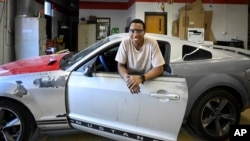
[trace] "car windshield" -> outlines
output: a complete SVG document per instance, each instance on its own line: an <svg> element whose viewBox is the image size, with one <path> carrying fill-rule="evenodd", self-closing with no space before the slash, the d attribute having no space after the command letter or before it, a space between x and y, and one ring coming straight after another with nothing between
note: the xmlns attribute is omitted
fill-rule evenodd
<svg viewBox="0 0 250 141"><path fill-rule="evenodd" d="M110 41L109 37L106 38L101 40L97 42L85 49L84 49L77 53L73 55L72 54L68 56L67 56L63 59L62 60L60 63L61 65L60 64L61 69L65 70L83 58L94 50L98 48L104 44Z"/></svg>

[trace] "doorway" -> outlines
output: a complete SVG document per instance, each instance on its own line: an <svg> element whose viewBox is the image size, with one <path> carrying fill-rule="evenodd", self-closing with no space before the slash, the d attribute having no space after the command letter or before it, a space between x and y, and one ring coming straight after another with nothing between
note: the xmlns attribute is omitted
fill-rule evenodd
<svg viewBox="0 0 250 141"><path fill-rule="evenodd" d="M152 33L165 34L166 36L167 32L167 12L145 12L145 18L146 32L148 33Z"/></svg>

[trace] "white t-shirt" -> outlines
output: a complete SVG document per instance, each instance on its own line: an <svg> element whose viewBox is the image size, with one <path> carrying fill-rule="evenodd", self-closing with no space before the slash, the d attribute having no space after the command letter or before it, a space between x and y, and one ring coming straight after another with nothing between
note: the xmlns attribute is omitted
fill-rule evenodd
<svg viewBox="0 0 250 141"><path fill-rule="evenodd" d="M121 43L117 52L115 60L120 63L122 64L126 64L128 72L128 73L143 74L155 67L161 66L165 64L165 61L162 55L158 44L156 40L146 37L144 37L144 43L140 51L136 50L136 49L133 44L131 39L129 38L124 39Z"/></svg>

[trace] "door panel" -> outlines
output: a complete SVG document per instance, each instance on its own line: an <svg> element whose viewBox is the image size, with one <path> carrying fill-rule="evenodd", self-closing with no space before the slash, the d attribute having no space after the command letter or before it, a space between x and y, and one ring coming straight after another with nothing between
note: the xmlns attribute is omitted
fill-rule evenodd
<svg viewBox="0 0 250 141"><path fill-rule="evenodd" d="M166 31L165 33L166 29L165 28L167 27L165 23L166 23L165 18L165 16L161 15L146 15L145 19L146 18L145 24L146 22L146 31L147 33L151 33L166 34Z"/></svg>
<svg viewBox="0 0 250 141"><path fill-rule="evenodd" d="M133 140L137 139L144 140L176 140L182 123L186 107L188 94L186 83L185 79L181 78L167 77L160 77L153 80L145 82L141 87L141 94L131 94L124 81L119 74L103 73L97 73L91 77L87 77L82 74L82 72L72 72L68 80L66 99L66 105L69 122L72 127L81 130L107 137L119 140Z"/></svg>

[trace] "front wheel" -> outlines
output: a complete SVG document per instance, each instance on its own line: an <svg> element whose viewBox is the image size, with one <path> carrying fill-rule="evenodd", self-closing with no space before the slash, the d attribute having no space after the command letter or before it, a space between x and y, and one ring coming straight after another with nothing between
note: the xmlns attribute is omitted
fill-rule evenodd
<svg viewBox="0 0 250 141"><path fill-rule="evenodd" d="M224 140L228 138L229 134L230 125L235 124L239 124L240 114L240 107L237 100L234 98L232 94L225 90L221 89L215 89L208 92L203 95L196 101L192 110L189 118L189 122L191 127L197 134L206 139L213 140Z"/></svg>
<svg viewBox="0 0 250 141"><path fill-rule="evenodd" d="M35 129L35 123L29 111L23 106L18 103L8 100L4 99L0 99L0 140L3 141L28 141Z"/></svg>

